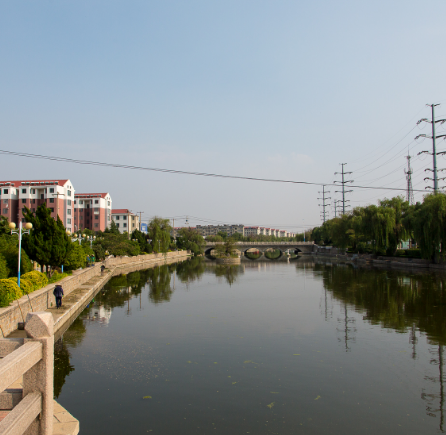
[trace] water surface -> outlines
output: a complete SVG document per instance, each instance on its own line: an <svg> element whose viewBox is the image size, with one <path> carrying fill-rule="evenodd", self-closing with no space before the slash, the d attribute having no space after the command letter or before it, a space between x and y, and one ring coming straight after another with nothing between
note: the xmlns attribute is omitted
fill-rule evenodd
<svg viewBox="0 0 446 435"><path fill-rule="evenodd" d="M244 261L241 266L223 267L199 258L175 265L164 266L114 278L95 298L56 345L55 393L58 401L80 420L82 434L142 434L147 433L170 434L427 434L442 433L444 427L443 354L446 332L446 275L356 268L351 266L316 263L308 257L290 261Z"/></svg>

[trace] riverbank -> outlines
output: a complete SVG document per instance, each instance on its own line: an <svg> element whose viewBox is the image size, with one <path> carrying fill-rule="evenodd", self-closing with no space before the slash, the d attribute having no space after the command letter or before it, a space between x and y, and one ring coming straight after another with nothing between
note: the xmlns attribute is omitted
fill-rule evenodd
<svg viewBox="0 0 446 435"><path fill-rule="evenodd" d="M312 255L317 258L327 258L342 263L346 263L362 265L368 265L382 267L401 268L405 269L410 268L415 268L436 271L446 271L446 263L444 262L436 264L428 260L423 259L400 257L395 257L377 256L369 254L347 254L323 252L317 252Z"/></svg>
<svg viewBox="0 0 446 435"><path fill-rule="evenodd" d="M64 299L65 311L60 310L52 316L55 318L54 331L59 331L68 320L85 307L85 302L109 280L112 276L129 273L136 270L140 270L161 264L168 264L190 257L190 251L177 251L163 254L150 254L131 257L113 257L97 263L91 267L73 272L73 275L69 276L58 282L63 286L65 295ZM15 301L10 306L0 308L0 331L3 338L10 336L12 332L17 330L19 322L24 322L29 312L44 311L55 311L55 306L53 292L54 284L50 284L38 290ZM107 271L101 276L101 267L104 263Z"/></svg>

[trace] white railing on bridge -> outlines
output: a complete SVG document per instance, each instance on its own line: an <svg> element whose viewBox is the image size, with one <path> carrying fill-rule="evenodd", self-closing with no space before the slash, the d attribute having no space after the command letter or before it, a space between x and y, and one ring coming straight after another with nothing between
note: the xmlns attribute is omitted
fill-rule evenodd
<svg viewBox="0 0 446 435"><path fill-rule="evenodd" d="M0 423L0 435L21 435L25 433L32 435L53 435L53 387L54 353L53 318L52 313L42 312L36 312L27 314L25 328L28 338L20 339L0 339L0 391L3 400L10 403L12 409ZM23 387L21 400L16 404L11 392L3 392L23 375Z"/></svg>

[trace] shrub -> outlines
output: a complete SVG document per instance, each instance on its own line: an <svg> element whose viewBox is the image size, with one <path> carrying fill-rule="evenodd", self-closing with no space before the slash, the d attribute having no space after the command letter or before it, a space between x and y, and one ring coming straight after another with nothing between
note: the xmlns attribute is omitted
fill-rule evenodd
<svg viewBox="0 0 446 435"><path fill-rule="evenodd" d="M52 277L49 279L48 283L51 284L61 280L66 277L72 275L72 274L67 272L61 273L55 272Z"/></svg>
<svg viewBox="0 0 446 435"><path fill-rule="evenodd" d="M0 279L6 279L9 275L9 267L8 269L6 260L2 254L0 254Z"/></svg>
<svg viewBox="0 0 446 435"><path fill-rule="evenodd" d="M21 279L25 279L31 281L34 286L34 290L40 289L48 284L48 280L47 276L43 273L38 271L32 271L22 275Z"/></svg>
<svg viewBox="0 0 446 435"><path fill-rule="evenodd" d="M23 278L21 276L20 284L20 288L23 294L28 294L32 292L37 289L36 288L35 286L29 279ZM15 277L8 278L13 281L17 284L18 283L18 279L19 278Z"/></svg>
<svg viewBox="0 0 446 435"><path fill-rule="evenodd" d="M18 286L13 280L9 279L0 279L0 306L4 307L9 305L13 301L23 296L23 294L21 290Z"/></svg>

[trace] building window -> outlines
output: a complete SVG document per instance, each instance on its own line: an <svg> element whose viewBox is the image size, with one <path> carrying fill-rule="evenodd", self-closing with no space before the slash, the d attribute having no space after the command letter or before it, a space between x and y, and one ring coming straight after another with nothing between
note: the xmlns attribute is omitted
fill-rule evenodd
<svg viewBox="0 0 446 435"><path fill-rule="evenodd" d="M67 224L71 224L71 220L69 217L67 220Z"/></svg>
<svg viewBox="0 0 446 435"><path fill-rule="evenodd" d="M8 204L8 200L6 199L4 199L3 202L4 204Z"/></svg>
<svg viewBox="0 0 446 435"><path fill-rule="evenodd" d="M71 205L71 200L67 200L67 203L70 207Z"/></svg>
<svg viewBox="0 0 446 435"><path fill-rule="evenodd" d="M50 208L51 213L55 212L54 211L54 208Z"/></svg>
<svg viewBox="0 0 446 435"><path fill-rule="evenodd" d="M135 218L135 216L132 216L132 220L136 219Z"/></svg>
<svg viewBox="0 0 446 435"><path fill-rule="evenodd" d="M36 203L36 199L32 199L32 203L36 204L34 203Z"/></svg>
<svg viewBox="0 0 446 435"><path fill-rule="evenodd" d="M4 189L3 192L4 194L8 194L9 190L10 189Z"/></svg>
<svg viewBox="0 0 446 435"><path fill-rule="evenodd" d="M99 226L98 222L97 224L96 222L94 225L95 228L98 228Z"/></svg>
<svg viewBox="0 0 446 435"><path fill-rule="evenodd" d="M77 203L76 199L74 202L75 206ZM70 201L72 200L67 200Z"/></svg>
<svg viewBox="0 0 446 435"><path fill-rule="evenodd" d="M118 220L121 218L118 216L116 216L115 219Z"/></svg>
<svg viewBox="0 0 446 435"><path fill-rule="evenodd" d="M69 197L70 195L71 197L71 190L69 190L67 192Z"/></svg>
<svg viewBox="0 0 446 435"><path fill-rule="evenodd" d="M110 206L110 201L108 201L108 206Z"/></svg>
<svg viewBox="0 0 446 435"><path fill-rule="evenodd" d="M83 215L81 215L80 218L80 220L83 220Z"/></svg>
<svg viewBox="0 0 446 435"><path fill-rule="evenodd" d="M81 200L80 199L79 204L83 204L83 200Z"/></svg>
<svg viewBox="0 0 446 435"><path fill-rule="evenodd" d="M99 208L97 207L95 207L94 210L94 212L99 212Z"/></svg>
<svg viewBox="0 0 446 435"><path fill-rule="evenodd" d="M27 190L26 189L22 189L22 194L26 194L27 192Z"/></svg>
<svg viewBox="0 0 446 435"><path fill-rule="evenodd" d="M50 198L49 202L50 200L50 203L54 203L54 198Z"/></svg>
<svg viewBox="0 0 446 435"><path fill-rule="evenodd" d="M34 194L36 193L36 190L35 189L31 189L31 193Z"/></svg>
<svg viewBox="0 0 446 435"><path fill-rule="evenodd" d="M22 203L25 204L26 204L26 199L22 199Z"/></svg>
<svg viewBox="0 0 446 435"><path fill-rule="evenodd" d="M70 215L71 215L71 209L67 209L67 214Z"/></svg>
<svg viewBox="0 0 446 435"><path fill-rule="evenodd" d="M126 222L125 224L124 222L123 227L126 228L127 226Z"/></svg>
<svg viewBox="0 0 446 435"><path fill-rule="evenodd" d="M30 210L34 213L36 210L37 209L33 208Z"/></svg>
<svg viewBox="0 0 446 435"><path fill-rule="evenodd" d="M116 226L118 229L120 227L119 223L117 223Z"/></svg>
<svg viewBox="0 0 446 435"><path fill-rule="evenodd" d="M99 200L95 200L94 204L95 202L95 204L99 204Z"/></svg>
<svg viewBox="0 0 446 435"><path fill-rule="evenodd" d="M99 216L97 215L95 215L95 220L98 220L99 218Z"/></svg>
<svg viewBox="0 0 446 435"><path fill-rule="evenodd" d="M51 188L49 189L50 193L54 193L54 188Z"/></svg>
<svg viewBox="0 0 446 435"><path fill-rule="evenodd" d="M4 208L3 210L3 214L7 214L8 212L8 208Z"/></svg>

